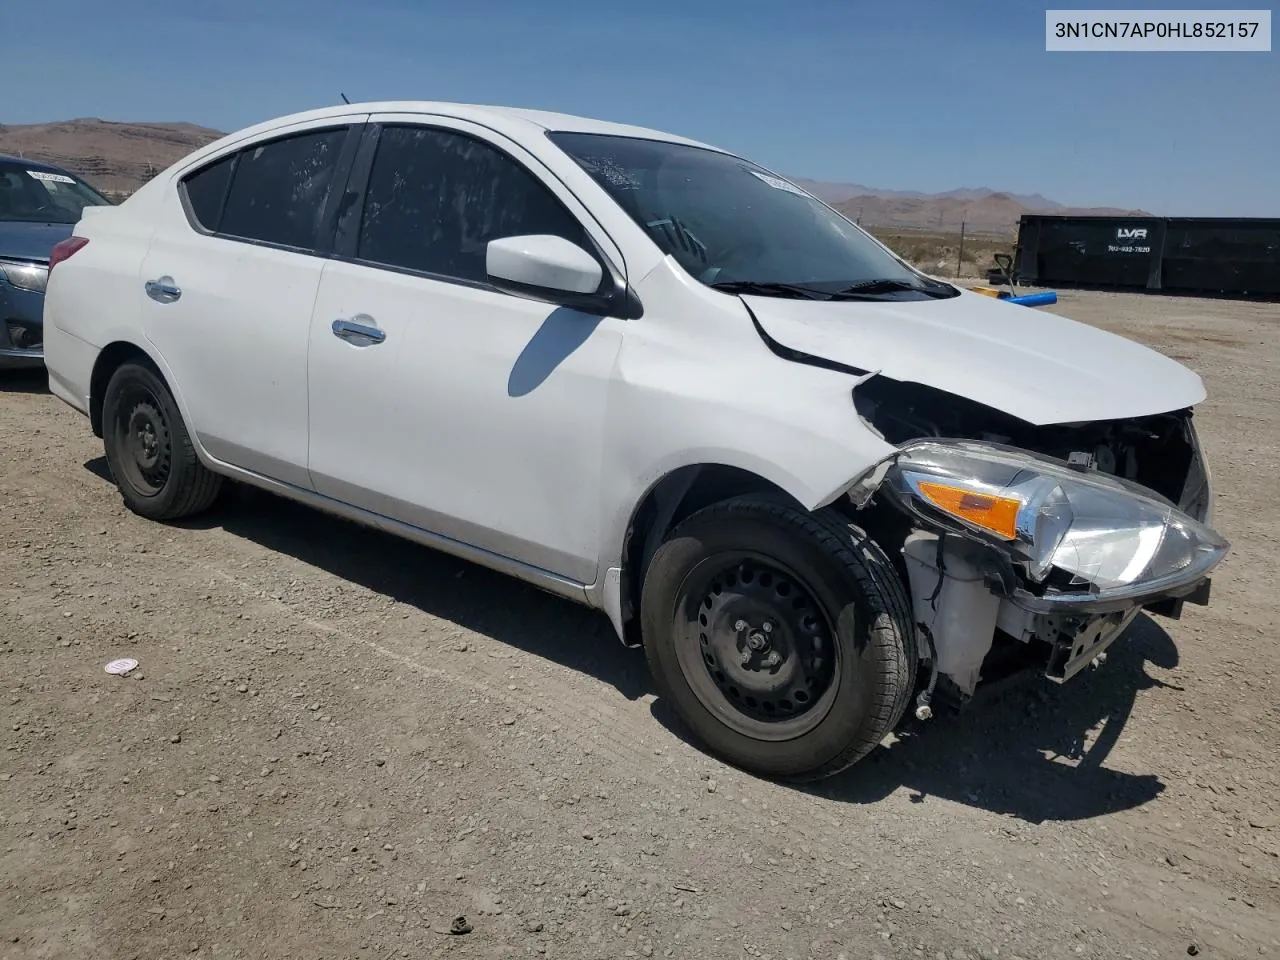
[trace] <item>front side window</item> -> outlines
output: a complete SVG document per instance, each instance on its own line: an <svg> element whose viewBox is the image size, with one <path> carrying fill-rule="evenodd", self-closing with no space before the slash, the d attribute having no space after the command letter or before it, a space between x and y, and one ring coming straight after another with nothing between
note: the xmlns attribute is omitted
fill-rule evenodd
<svg viewBox="0 0 1280 960"><path fill-rule="evenodd" d="M81 179L63 171L52 171L19 162L1 161L0 166L0 222L31 222L73 224L79 221L83 209L88 206L111 205L109 201Z"/></svg>
<svg viewBox="0 0 1280 960"><path fill-rule="evenodd" d="M343 127L304 133L246 148L239 154L219 222L212 229L221 234L306 250L316 245L320 221L348 130ZM188 198L194 203L198 200L207 212L212 206L207 196L192 196L189 188ZM208 194L212 194L216 185L211 182Z"/></svg>
<svg viewBox="0 0 1280 960"><path fill-rule="evenodd" d="M492 239L531 234L554 234L590 250L582 225L534 174L497 149L465 134L422 126L388 126L381 131L368 185L355 253L359 260L474 282L486 281L486 245Z"/></svg>
<svg viewBox="0 0 1280 960"><path fill-rule="evenodd" d="M548 137L584 169L660 247L693 277L707 285L786 296L791 295L915 298L957 295L955 289L919 273L881 247L852 223L792 184L747 161L714 150L667 141L588 133L552 132Z"/></svg>

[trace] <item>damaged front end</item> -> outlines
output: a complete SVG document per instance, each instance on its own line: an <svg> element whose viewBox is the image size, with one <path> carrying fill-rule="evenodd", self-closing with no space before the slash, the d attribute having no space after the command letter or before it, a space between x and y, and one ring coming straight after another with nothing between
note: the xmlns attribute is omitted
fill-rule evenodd
<svg viewBox="0 0 1280 960"><path fill-rule="evenodd" d="M1230 547L1209 525L1211 493L1209 477L1189 411L1116 421L1034 426L963 399L916 385L872 378L855 388L855 401L866 424L899 449L849 492L859 512L877 516L877 535L885 547L900 546L901 570L910 586L922 653L931 662L928 686L919 699L917 716L928 717L935 682L961 702L1011 663L1035 659L1048 677L1061 683L1096 661L1143 609L1177 617L1184 602L1207 603L1209 575Z"/></svg>

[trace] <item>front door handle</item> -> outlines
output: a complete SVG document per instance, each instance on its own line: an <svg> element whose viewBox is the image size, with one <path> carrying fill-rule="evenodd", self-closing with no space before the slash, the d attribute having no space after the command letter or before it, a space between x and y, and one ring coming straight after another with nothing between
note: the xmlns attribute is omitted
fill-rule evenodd
<svg viewBox="0 0 1280 960"><path fill-rule="evenodd" d="M146 280L145 287L147 295L154 300L161 303L170 303L178 300L181 295L181 291L171 276L166 275L154 280Z"/></svg>
<svg viewBox="0 0 1280 960"><path fill-rule="evenodd" d="M333 321L331 329L335 336L357 346L369 346L382 343L386 338L386 334L374 324L371 317L361 314L351 320L339 319Z"/></svg>

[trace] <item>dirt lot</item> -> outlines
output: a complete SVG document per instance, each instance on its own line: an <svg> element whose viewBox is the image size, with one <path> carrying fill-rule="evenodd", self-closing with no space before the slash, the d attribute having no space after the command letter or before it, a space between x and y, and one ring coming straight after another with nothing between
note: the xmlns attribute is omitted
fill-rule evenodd
<svg viewBox="0 0 1280 960"><path fill-rule="evenodd" d="M1189 608L1181 622L1141 618L1105 664L1061 689L1044 681L893 741L852 772L809 792L768 783L724 767L688 744L650 690L641 655L620 648L603 617L462 563L258 494L235 493L206 522L176 529L153 525L124 511L85 420L45 392L41 377L2 375L0 418L0 958L39 958L748 957L1280 957L1280 712L1276 707L1280 437L1280 306L1082 293L1064 295L1057 310L1148 342L1196 367L1210 388L1202 427L1216 478L1218 527L1234 542L1209 608ZM122 655L142 663L127 679L105 674L103 664ZM471 933L449 935L455 916L466 915Z"/></svg>

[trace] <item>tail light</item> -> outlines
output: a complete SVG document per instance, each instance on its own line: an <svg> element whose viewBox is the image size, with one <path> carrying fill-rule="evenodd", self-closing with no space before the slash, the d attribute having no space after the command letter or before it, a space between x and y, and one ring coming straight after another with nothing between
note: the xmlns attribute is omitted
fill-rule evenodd
<svg viewBox="0 0 1280 960"><path fill-rule="evenodd" d="M71 236L55 244L51 251L47 270L51 273L56 265L68 259L90 241L86 238L77 236Z"/></svg>

